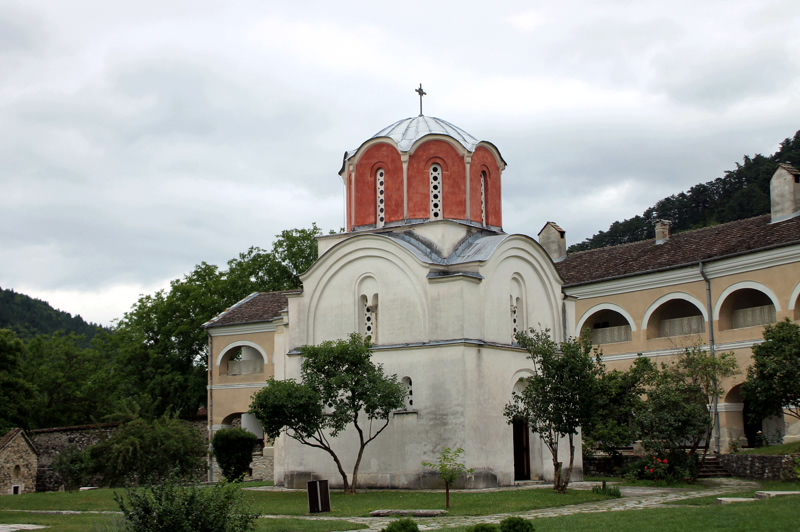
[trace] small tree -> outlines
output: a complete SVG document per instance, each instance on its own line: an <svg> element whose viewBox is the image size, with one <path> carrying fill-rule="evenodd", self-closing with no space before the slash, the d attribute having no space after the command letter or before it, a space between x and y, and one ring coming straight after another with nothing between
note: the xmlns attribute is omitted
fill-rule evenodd
<svg viewBox="0 0 800 532"><path fill-rule="evenodd" d="M747 377L742 388L742 395L749 404L752 419L756 421L782 413L800 419L800 326L787 319L765 327L763 332L764 342L753 347L753 364L747 369Z"/></svg>
<svg viewBox="0 0 800 532"><path fill-rule="evenodd" d="M52 468L61 478L67 491L74 491L79 489L89 478L91 469L91 465L88 451L82 451L73 446L71 446L57 455L52 464Z"/></svg>
<svg viewBox="0 0 800 532"><path fill-rule="evenodd" d="M199 473L205 465L206 449L201 433L186 422L178 419L172 415L167 414L153 420L137 418L124 424L108 438L88 448L93 474L101 475L104 485L117 486L125 483L140 484L175 475L179 477L190 477Z"/></svg>
<svg viewBox="0 0 800 532"><path fill-rule="evenodd" d="M445 483L446 499L446 508L449 509L450 505L450 485L454 483L459 477L473 474L473 469L467 469L464 464L458 461L464 451L461 447L453 451L448 447L442 449L437 463L426 462L422 462L423 466L436 469L438 473Z"/></svg>
<svg viewBox="0 0 800 532"><path fill-rule="evenodd" d="M235 481L240 480L247 474L252 458L253 449L259 439L252 433L239 427L227 429L222 429L215 432L212 441L213 453L227 481Z"/></svg>
<svg viewBox="0 0 800 532"><path fill-rule="evenodd" d="M573 468L575 449L575 438L581 425L592 417L591 411L597 391L597 377L600 371L600 354L592 351L591 336L585 334L579 339L571 338L559 345L550 338L549 329L538 331L531 329L529 333L522 332L515 335L519 345L527 350L534 365L535 374L525 379L526 386L521 394L514 394L512 401L506 405L504 412L509 424L518 419L526 421L532 432L539 434L551 453L554 471L554 491L565 494ZM568 438L570 453L568 469L565 474L557 451L562 437Z"/></svg>
<svg viewBox="0 0 800 532"><path fill-rule="evenodd" d="M302 383L290 379L282 381L271 380L254 395L250 409L264 428L265 435L273 439L283 433L305 445L323 450L332 457L342 478L345 493L355 493L357 487L358 471L365 447L379 435L388 425L391 413L404 405L405 389L398 381L396 375L388 376L384 374L382 365L373 363L369 339L352 333L347 340L329 341L316 346L305 346L301 348L303 359L301 370ZM350 482L339 457L333 448L331 440L352 424L358 435L359 447ZM359 417L366 417L367 427L362 427ZM373 421L378 421L377 427L373 427Z"/></svg>

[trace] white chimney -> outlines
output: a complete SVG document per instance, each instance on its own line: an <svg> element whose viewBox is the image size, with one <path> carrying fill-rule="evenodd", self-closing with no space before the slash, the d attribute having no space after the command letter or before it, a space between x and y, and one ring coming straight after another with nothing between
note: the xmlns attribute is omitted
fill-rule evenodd
<svg viewBox="0 0 800 532"><path fill-rule="evenodd" d="M542 246L554 262L558 262L566 257L566 248L565 231L559 227L555 222L547 222L540 232L538 233L540 246Z"/></svg>
<svg viewBox="0 0 800 532"><path fill-rule="evenodd" d="M655 237L657 245L666 242L670 236L669 229L671 222L667 220L659 220L655 222L655 231L656 235Z"/></svg>
<svg viewBox="0 0 800 532"><path fill-rule="evenodd" d="M790 218L798 214L800 210L800 172L789 163L779 163L778 168L773 175L770 182L771 214L771 222L777 222Z"/></svg>

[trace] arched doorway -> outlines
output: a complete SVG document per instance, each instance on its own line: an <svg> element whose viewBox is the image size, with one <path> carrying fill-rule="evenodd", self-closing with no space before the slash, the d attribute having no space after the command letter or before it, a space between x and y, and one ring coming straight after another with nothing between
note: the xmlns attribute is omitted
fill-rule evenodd
<svg viewBox="0 0 800 532"><path fill-rule="evenodd" d="M512 420L513 436L514 476L514 481L520 481L531 480L530 453L530 432L528 424L525 420L519 419ZM514 387L514 395L520 395L525 387L525 380L519 379Z"/></svg>

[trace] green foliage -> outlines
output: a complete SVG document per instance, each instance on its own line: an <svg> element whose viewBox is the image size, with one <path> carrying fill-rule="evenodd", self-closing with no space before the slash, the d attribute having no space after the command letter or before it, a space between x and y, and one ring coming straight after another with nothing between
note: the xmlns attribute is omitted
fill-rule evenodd
<svg viewBox="0 0 800 532"><path fill-rule="evenodd" d="M592 493L606 496L612 498L621 498L622 495L618 487L615 486L611 487L597 486L592 487Z"/></svg>
<svg viewBox="0 0 800 532"><path fill-rule="evenodd" d="M212 441L213 453L225 477L229 481L241 480L247 474L252 458L253 449L259 439L252 433L239 427L227 429L222 429L215 432Z"/></svg>
<svg viewBox="0 0 800 532"><path fill-rule="evenodd" d="M701 441L705 439L707 447L710 441L714 424L713 412L709 412L708 405L725 393L719 383L739 372L733 353L718 353L714 356L700 346L686 347L671 365L662 364L661 370L656 369L650 374L647 384L647 400L635 419L635 429L647 453L662 458L678 460L685 447L690 447L689 455L694 455Z"/></svg>
<svg viewBox="0 0 800 532"><path fill-rule="evenodd" d="M23 377L21 361L25 348L23 343L17 338L15 333L9 330L0 329L0 406L0 435L4 435L11 429L16 427L29 428L30 397L34 394L34 389Z"/></svg>
<svg viewBox="0 0 800 532"><path fill-rule="evenodd" d="M85 322L79 315L73 316L69 313L54 309L51 305L46 302L16 292L12 289L0 289L0 329L8 329L14 331L21 340L28 340L42 334L53 334L59 331L64 331L85 337L81 347L88 347L88 343L94 335L102 329L99 325Z"/></svg>
<svg viewBox="0 0 800 532"><path fill-rule="evenodd" d="M509 424L516 420L525 420L532 432L537 433L550 451L554 468L554 490L560 493L566 492L574 461L575 446L574 439L581 425L593 418L593 406L599 393L598 377L602 371L599 354L593 351L590 335L585 334L579 339L571 338L559 344L550 338L549 330L539 331L531 329L530 333L518 333L516 337L520 346L527 350L534 365L534 375L525 379L525 387L521 393L514 393L512 401L505 406L504 414ZM559 442L564 437L568 438L570 453L567 472L562 472L562 463L559 459Z"/></svg>
<svg viewBox="0 0 800 532"><path fill-rule="evenodd" d="M114 405L107 398L114 395L110 382L110 369L99 351L85 346L84 338L71 333L58 332L51 335L41 335L29 340L22 359L26 378L37 389L32 402L31 427L40 428L86 424L111 413Z"/></svg>
<svg viewBox="0 0 800 532"><path fill-rule="evenodd" d="M182 478L189 478L198 474L205 465L206 451L204 441L198 430L186 422L178 419L174 415L167 414L149 421L139 417L124 424L108 438L92 446L88 450L92 466L92 473L101 476L104 484L114 487L125 484L141 484L166 478L172 475Z"/></svg>
<svg viewBox="0 0 800 532"><path fill-rule="evenodd" d="M382 532L419 532L419 529L417 525L412 519L408 518L402 518L392 522L385 528L380 531Z"/></svg>
<svg viewBox="0 0 800 532"><path fill-rule="evenodd" d="M782 410L788 415L800 419L800 326L787 318L773 325L765 326L763 334L765 341L753 347L753 364L748 368L746 381L742 387L742 395L749 404L752 419L757 422L765 418L779 414Z"/></svg>
<svg viewBox="0 0 800 532"><path fill-rule="evenodd" d="M532 522L516 516L512 516L504 519L499 523L500 530L503 532L534 532L535 529Z"/></svg>
<svg viewBox="0 0 800 532"><path fill-rule="evenodd" d="M301 370L302 383L291 380L279 381L271 380L253 396L250 410L260 422L268 438L275 438L284 433L306 445L324 450L331 455L343 479L346 492L356 492L358 469L364 448L387 427L392 412L402 407L406 389L397 381L397 375L388 376L384 374L382 365L373 363L370 340L352 333L347 340L329 341L316 346L305 346L301 348L303 359ZM353 470L351 487L342 465L327 436L335 437L351 424L356 431L359 442L359 450ZM370 423L362 429L358 416L365 416ZM382 421L374 432L372 421Z"/></svg>
<svg viewBox="0 0 800 532"><path fill-rule="evenodd" d="M51 466L55 472L59 474L64 483L65 487L68 491L73 491L78 489L85 484L91 473L91 460L88 451L80 451L75 446L71 446L57 455Z"/></svg>
<svg viewBox="0 0 800 532"><path fill-rule="evenodd" d="M618 454L616 448L628 446L635 438L633 431L633 421L644 406L643 394L647 380L654 369L652 361L646 357L638 357L627 371L614 370L606 373L604 366L600 367L597 384L598 388L593 409L593 414L582 426L583 449L584 455L591 455L596 448L611 455Z"/></svg>
<svg viewBox="0 0 800 532"><path fill-rule="evenodd" d="M201 325L253 292L286 290L299 287L299 275L317 259L316 237L323 232L314 224L310 229L287 230L278 235L270 251L255 247L229 261L226 269L203 262L190 273L170 283L170 289L143 296L118 323L113 334L103 336L100 345L106 357L114 360L117 397L138 403L141 409L149 415L158 416L171 409L184 418L192 417L206 401L207 336Z"/></svg>
<svg viewBox="0 0 800 532"><path fill-rule="evenodd" d="M753 157L745 156L742 164L736 163L736 169L725 173L725 177L693 186L685 193L670 196L659 201L641 215L612 224L607 231L601 231L580 243L570 247L569 252L581 251L654 238L654 222L661 219L670 220L672 232L680 232L770 213L769 182L779 162L789 162L797 167L800 163L800 130L790 139L785 139L776 153L768 157L758 154Z"/></svg>
<svg viewBox="0 0 800 532"><path fill-rule="evenodd" d="M659 482L669 485L694 483L699 472L699 461L696 455L680 449L663 451L661 455L655 456L645 456L628 466L625 473L625 481L632 482L640 480Z"/></svg>
<svg viewBox="0 0 800 532"><path fill-rule="evenodd" d="M499 528L495 525L487 523L479 523L467 528L467 532L498 532Z"/></svg>
<svg viewBox="0 0 800 532"><path fill-rule="evenodd" d="M242 532L254 530L258 514L251 512L244 499L244 494L237 485L222 482L210 487L181 486L176 484L173 479L167 478L162 483L127 490L126 497L114 495L126 522L125 532Z"/></svg>
<svg viewBox="0 0 800 532"><path fill-rule="evenodd" d="M437 463L422 462L422 465L436 470L445 483L446 493L446 509L450 507L449 487L460 477L473 474L473 468L467 469L464 464L458 461L464 451L461 447L453 451L447 446L441 450Z"/></svg>

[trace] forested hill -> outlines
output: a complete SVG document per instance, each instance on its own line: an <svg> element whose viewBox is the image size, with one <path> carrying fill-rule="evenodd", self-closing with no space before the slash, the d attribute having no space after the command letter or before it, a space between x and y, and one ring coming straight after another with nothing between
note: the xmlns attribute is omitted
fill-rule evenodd
<svg viewBox="0 0 800 532"><path fill-rule="evenodd" d="M758 154L753 157L745 156L743 164L736 163L736 170L726 171L724 177L693 186L687 191L662 199L641 215L612 224L607 231L601 231L580 243L570 246L569 253L655 238L654 221L665 219L672 223L670 230L674 233L747 218L770 213L770 199L769 182L779 162L788 162L800 168L800 130L790 139L785 139L776 153L766 157Z"/></svg>
<svg viewBox="0 0 800 532"><path fill-rule="evenodd" d="M15 332L20 339L29 340L41 334L51 334L58 330L62 330L85 336L87 341L94 337L100 326L85 322L79 315L73 316L69 313L55 309L46 302L16 292L12 289L0 289L0 329L9 329Z"/></svg>

